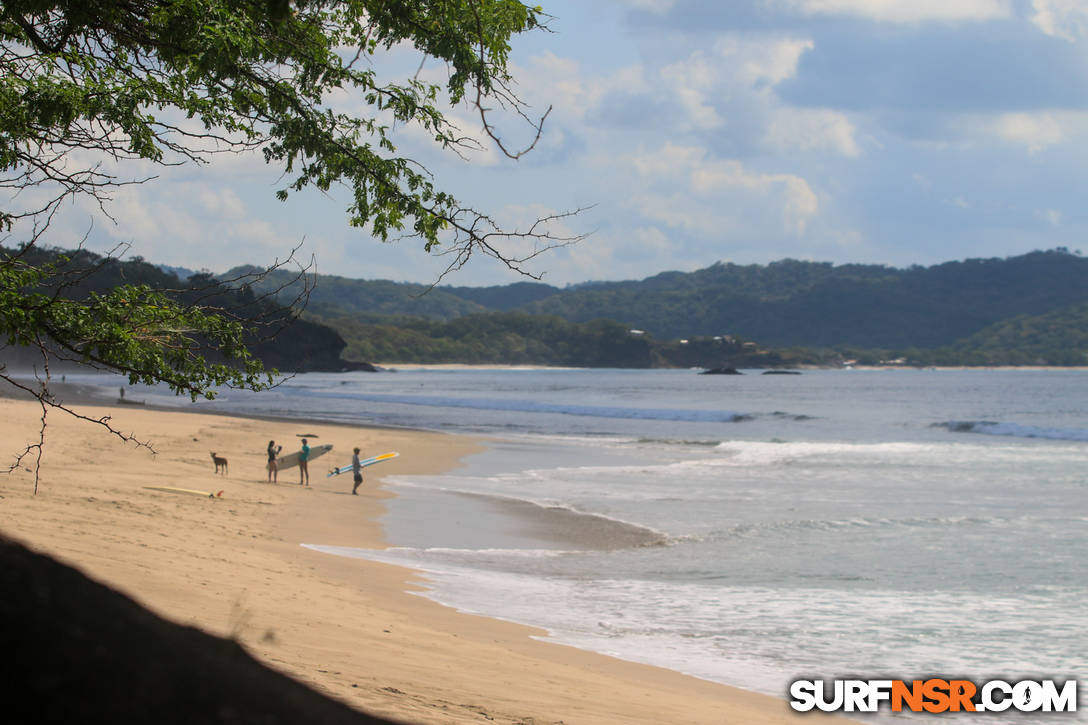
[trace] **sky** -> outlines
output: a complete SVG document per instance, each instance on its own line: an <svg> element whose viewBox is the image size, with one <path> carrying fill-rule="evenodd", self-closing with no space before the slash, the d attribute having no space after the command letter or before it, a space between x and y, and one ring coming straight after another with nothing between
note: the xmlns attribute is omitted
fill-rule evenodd
<svg viewBox="0 0 1088 725"><path fill-rule="evenodd" d="M1003 257L1060 246L1081 249L1088 218L1088 0L541 0L553 30L516 38L511 59L520 94L537 114L552 106L538 147L516 162L487 147L465 159L438 152L410 128L398 137L399 150L426 163L440 186L513 227L543 215L591 206L563 223L560 233L590 234L583 242L538 257L529 269L558 286L592 280L640 279L667 270L693 271L719 261L761 265L782 258L907 266L976 257ZM230 158L206 166L164 170L154 182L119 190L110 208L113 222L85 203L66 210L63 222L73 234L89 230L88 247L102 251L118 243L150 261L221 272L237 264L267 265L292 253L315 260L317 272L348 277L431 283L449 260L424 254L417 239L384 244L346 222L347 195L302 194L280 203L273 196L279 176L258 157ZM505 284L523 279L492 260L479 257L444 281L456 285ZM420 66L413 50L401 48L374 60L376 69L394 76ZM505 141L529 142L532 130L501 113L496 119ZM449 112L467 134L481 136L473 111L463 105ZM445 68L424 63L424 76L440 81Z"/></svg>

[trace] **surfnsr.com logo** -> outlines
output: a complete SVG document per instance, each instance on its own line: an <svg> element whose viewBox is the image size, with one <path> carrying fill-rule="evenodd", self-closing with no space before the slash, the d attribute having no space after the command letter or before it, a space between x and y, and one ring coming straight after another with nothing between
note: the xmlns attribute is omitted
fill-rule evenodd
<svg viewBox="0 0 1088 725"><path fill-rule="evenodd" d="M789 690L791 707L796 711L805 712L815 709L827 712L875 712L886 705L894 712L904 711L932 713L959 712L1002 712L1010 710L1024 712L1077 712L1077 681L1025 680L1014 682L992 680L977 684L969 680L932 678L925 680L850 679L840 680L797 680L791 683Z"/></svg>

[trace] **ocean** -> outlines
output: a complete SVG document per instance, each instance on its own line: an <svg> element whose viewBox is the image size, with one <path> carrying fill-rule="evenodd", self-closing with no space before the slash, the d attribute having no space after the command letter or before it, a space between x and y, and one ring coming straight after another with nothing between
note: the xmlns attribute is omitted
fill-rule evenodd
<svg viewBox="0 0 1088 725"><path fill-rule="evenodd" d="M386 479L396 494L384 522L391 548L381 551L342 549L317 541L299 543L328 553L391 562L426 572L427 596L458 609L544 628L550 640L782 697L793 679L959 677L973 680L1086 679L1088 669L1088 372L1080 370L830 370L791 375L704 376L688 370L404 369L394 373L302 374L260 395L226 391L219 400L191 407L470 433L488 437L489 448L449 474ZM1015 716L1015 722L1084 722L1080 714ZM149 395L148 402L169 402L168 396Z"/></svg>

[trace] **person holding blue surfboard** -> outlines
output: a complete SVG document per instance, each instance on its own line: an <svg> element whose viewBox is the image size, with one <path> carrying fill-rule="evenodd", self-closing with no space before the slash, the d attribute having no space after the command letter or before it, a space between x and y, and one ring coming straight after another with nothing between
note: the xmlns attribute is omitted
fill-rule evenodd
<svg viewBox="0 0 1088 725"><path fill-rule="evenodd" d="M357 495L357 489L362 484L363 480L361 463L359 458L360 448L356 447L353 449L352 466L354 483L352 491L352 495Z"/></svg>

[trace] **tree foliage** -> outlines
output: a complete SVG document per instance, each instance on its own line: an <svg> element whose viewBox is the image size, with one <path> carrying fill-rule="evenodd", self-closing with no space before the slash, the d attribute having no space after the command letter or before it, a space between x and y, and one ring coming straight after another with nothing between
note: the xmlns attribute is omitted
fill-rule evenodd
<svg viewBox="0 0 1088 725"><path fill-rule="evenodd" d="M66 201L87 197L109 215L111 193L121 186L151 180L155 167L206 163L218 154L255 152L283 173L276 195L282 200L309 187L324 192L336 185L348 190L347 222L386 242L403 235L417 238L427 250L451 255L447 271L463 266L474 254L488 255L518 271L544 249L575 240L551 235L548 225L567 214L543 218L524 229L505 230L488 215L463 204L415 160L397 153L394 129L408 125L424 131L438 147L461 154L475 145L443 115L444 104L470 104L478 113L485 132L508 156L519 156L498 135L488 113L498 106L530 122L530 148L540 136L544 116L533 122L515 92L507 66L511 36L544 26L542 10L509 0L4 0L0 2L0 228L6 245L18 250L0 260L0 334L9 344L37 346L46 372L50 356L84 360L141 382L164 381L180 394L208 395L221 384L260 389L272 380L243 344L243 321L203 303L180 299L136 283L77 299L62 293L82 273L70 260L36 265L26 251L43 244L71 248L81 240L57 238L50 229L56 213ZM389 81L379 72L381 56L406 45L449 70L442 86L413 76ZM48 373L34 392L45 412L57 403L48 392ZM222 361L209 363L200 351L211 344Z"/></svg>
<svg viewBox="0 0 1088 725"><path fill-rule="evenodd" d="M0 264L0 307L4 312L8 345L48 347L53 359L81 363L126 374L131 384L165 382L173 391L190 395L194 399L201 395L214 396L211 386L224 385L255 388L271 383L271 376L244 346L242 321L224 316L219 308L196 303L185 304L167 290L157 289L148 284L119 284L103 291L92 290L78 296L68 295L101 268L101 263L84 264L79 258L60 254L54 261L25 262L21 253L5 255ZM213 349L224 362L207 363L204 352Z"/></svg>
<svg viewBox="0 0 1088 725"><path fill-rule="evenodd" d="M472 102L494 142L502 144L488 118L489 104L506 107L528 119L507 68L510 36L542 27L543 13L516 0L93 0L82 1L3 0L0 21L0 172L9 174L0 185L16 190L48 183L54 194L31 207L0 209L0 223L10 226L17 218L40 217L73 193L101 197L111 185L125 183L104 160L140 159L158 164L204 161L216 153L258 149L267 161L285 171L278 198L312 187L324 191L341 184L352 194L347 220L385 241L405 233L420 238L428 250L442 248L453 255L452 267L461 266L475 252L493 256L519 271L542 247L515 255L501 247L512 240L542 244L570 242L549 236L546 218L524 230L503 231L490 217L461 203L413 159L398 155L392 131L399 124L420 127L442 148L458 152L474 145L443 113L441 103ZM449 68L444 89L415 77L397 81L384 80L374 66L375 57L405 43ZM361 102L371 111L366 116L338 108L336 98ZM84 163L88 151L96 162Z"/></svg>

